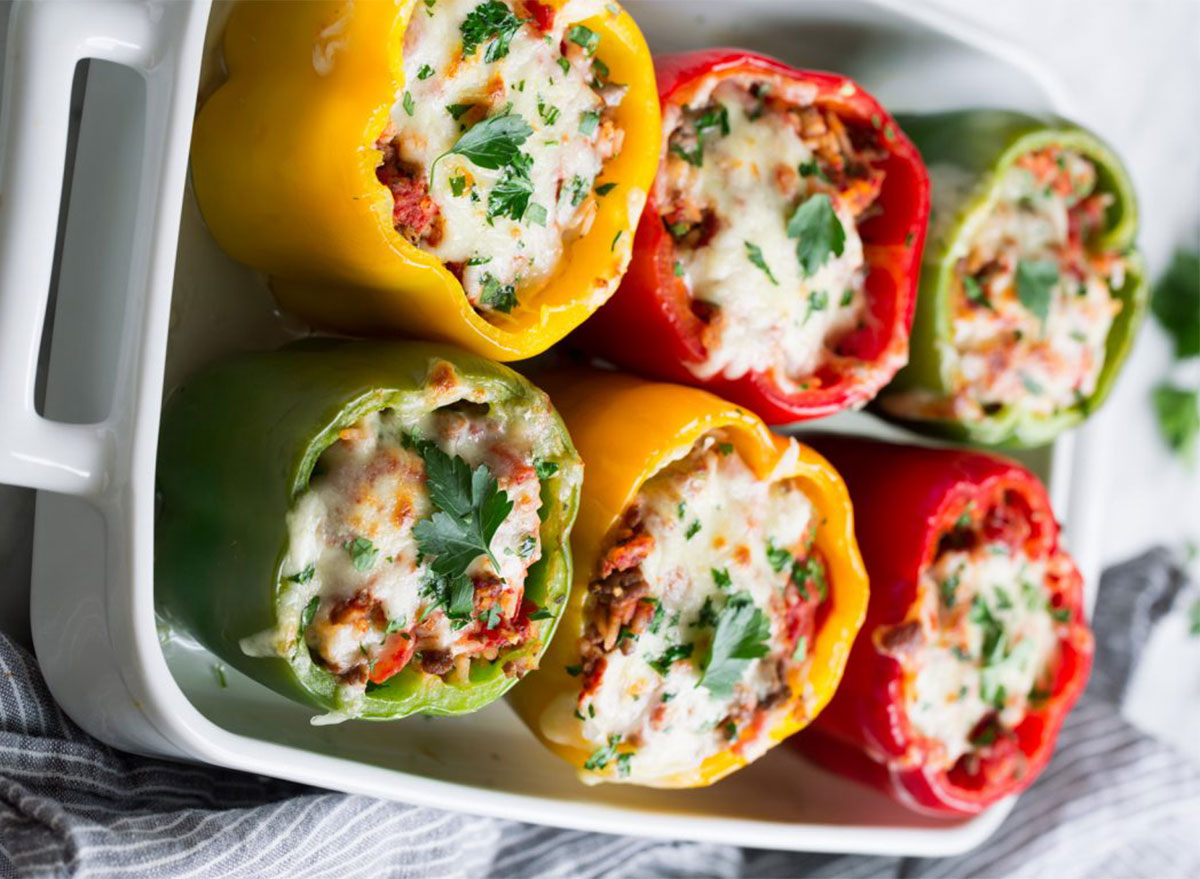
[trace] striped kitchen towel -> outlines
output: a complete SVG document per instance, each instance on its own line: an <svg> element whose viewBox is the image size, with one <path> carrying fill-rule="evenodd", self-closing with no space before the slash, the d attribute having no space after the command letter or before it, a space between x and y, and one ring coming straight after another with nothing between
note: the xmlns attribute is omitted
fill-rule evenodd
<svg viewBox="0 0 1200 879"><path fill-rule="evenodd" d="M330 793L262 777L136 757L113 750L86 735L58 711L30 654L0 635L0 875L107 877L467 877L868 877L1200 877L1200 769L1123 721L1115 707L1153 622L1171 608L1185 584L1171 554L1159 549L1105 573L1097 609L1098 666L1089 690L1065 724L1054 760L991 840L974 853L942 860L797 854L563 831Z"/></svg>

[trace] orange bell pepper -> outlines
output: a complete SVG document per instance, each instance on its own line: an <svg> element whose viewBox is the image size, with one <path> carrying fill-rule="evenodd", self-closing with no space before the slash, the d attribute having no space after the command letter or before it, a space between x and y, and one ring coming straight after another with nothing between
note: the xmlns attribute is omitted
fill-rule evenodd
<svg viewBox="0 0 1200 879"><path fill-rule="evenodd" d="M794 440L773 434L757 416L699 389L645 381L616 373L584 372L540 376L585 462L586 475L572 541L573 587L557 633L537 672L512 691L509 702L541 741L577 768L585 781L621 781L614 763L592 771L584 768L595 747L582 737L582 723L574 713L581 683L567 669L580 663L580 640L585 632L585 598L609 537L644 482L710 431L724 427L739 454L756 475L765 480L798 479L815 508L818 525L814 547L826 561L829 601L810 648L807 674L789 680L789 709L778 724L759 733L770 747L807 725L828 703L841 678L852 644L864 618L868 595L867 578L854 536L852 507L843 481L823 457ZM682 788L708 785L745 765L749 757L732 747L709 756L691 770L658 778L652 786Z"/></svg>

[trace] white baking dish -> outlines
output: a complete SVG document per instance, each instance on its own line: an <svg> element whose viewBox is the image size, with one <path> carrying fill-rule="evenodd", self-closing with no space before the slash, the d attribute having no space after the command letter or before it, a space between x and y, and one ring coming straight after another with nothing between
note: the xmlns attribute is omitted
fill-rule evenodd
<svg viewBox="0 0 1200 879"><path fill-rule="evenodd" d="M712 789L677 792L582 786L567 766L541 748L503 703L462 718L312 727L309 712L227 668L219 676L215 658L181 634L161 631L154 613L153 544L155 454L162 392L195 367L227 351L272 346L304 329L275 313L261 278L229 261L210 239L185 188L187 153L209 15L207 4L108 1L78 5L20 5L12 17L1 130L6 141L0 183L0 480L39 488L31 615L36 649L50 687L69 715L92 734L123 749L220 765L409 802L575 828L806 850L935 855L959 853L985 840L1012 807L1009 801L970 821L942 821L915 816L881 796L823 772L781 748ZM1043 70L1011 48L952 20L898 0L770 3L691 2L629 3L656 51L733 43L774 54L800 66L835 69L859 80L893 110L988 105L1067 112L1061 91ZM1093 587L1096 573L1095 523L1104 444L1091 427L1025 459L1048 480L1070 545ZM73 68L85 56L107 60L91 66L65 234L43 417L33 407L35 370L52 263ZM847 431L898 435L866 415L852 414L831 422Z"/></svg>

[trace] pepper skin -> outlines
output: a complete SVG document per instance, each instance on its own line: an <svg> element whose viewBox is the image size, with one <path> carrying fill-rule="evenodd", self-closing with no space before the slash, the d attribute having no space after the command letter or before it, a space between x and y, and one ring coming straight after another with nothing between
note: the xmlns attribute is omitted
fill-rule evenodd
<svg viewBox="0 0 1200 879"><path fill-rule="evenodd" d="M1057 117L1040 118L1002 110L972 110L940 114L897 117L931 166L975 182L931 217L929 246L925 249L909 361L872 407L880 415L921 433L997 447L1022 448L1045 444L1098 409L1110 391L1146 309L1148 297L1143 261L1135 246L1138 222L1137 207L1130 177L1117 156L1093 134ZM1009 406L975 423L946 419L909 419L888 411L888 396L920 388L945 399L954 387L946 352L951 348L952 318L950 291L954 267L961 254L960 243L974 218L986 210L1005 172L1021 154L1056 144L1078 150L1098 167L1098 191L1110 193L1114 200L1105 214L1105 227L1096 245L1121 252L1127 261L1125 285L1112 293L1123 305L1109 329L1104 363L1092 395L1049 416L1019 417Z"/></svg>
<svg viewBox="0 0 1200 879"><path fill-rule="evenodd" d="M650 53L634 21L613 2L584 23L599 36L613 81L629 86L614 119L626 134L621 152L608 162L597 182L618 184L607 197L597 199L598 211L589 231L568 246L557 274L531 297L531 305L489 322L472 308L458 280L437 258L407 242L393 227L393 196L375 176L383 154L374 146L403 87L402 47L409 18L419 1L351 3L347 0L281 3L243 0L230 17L223 43L229 78L207 101L197 117L192 148L193 183L205 221L219 244L235 259L269 274L279 303L319 328L360 335L400 335L450 342L499 361L520 360L540 353L576 327L613 293L629 259L632 233L657 161L660 127Z"/></svg>
<svg viewBox="0 0 1200 879"><path fill-rule="evenodd" d="M608 536L645 481L712 429L727 428L739 453L760 477L800 479L821 518L815 545L827 563L830 600L813 645L808 679L792 682L791 711L784 722L767 732L772 746L805 726L822 710L838 685L851 645L863 619L867 602L867 580L854 538L852 509L842 480L822 457L793 440L772 434L756 416L700 390L642 380L614 373L581 372L544 378L585 462L587 475L571 543L575 569L572 593L558 634L537 672L510 694L509 701L539 740L578 769L580 778L590 783L619 780L613 765L591 772L582 768L595 747L582 738L573 710L581 682L566 671L580 662L579 640L585 633L584 603ZM731 749L711 756L693 770L664 778L655 786L677 788L707 786L746 764L745 757Z"/></svg>
<svg viewBox="0 0 1200 879"><path fill-rule="evenodd" d="M440 715L469 713L496 699L517 681L503 672L506 663L527 657L536 662L557 625L571 577L567 541L577 507L581 468L569 438L545 394L505 367L448 346L423 343L312 342L226 360L184 383L169 399L164 412L157 469L161 506L156 528L156 579L158 608L177 626L195 637L227 663L286 696L319 709L337 711L335 677L311 660L303 637L289 658L247 656L238 641L275 626L285 573L282 569L288 541L286 515L307 485L318 456L348 427L365 415L389 407L436 401L464 386L495 407L527 411L528 416L549 419L557 473L542 482L543 519L540 536L544 557L529 570L525 598L551 615L533 622L533 637L490 662L473 662L467 684L448 683L411 665L365 696L359 716L370 719L400 718L416 712Z"/></svg>
<svg viewBox="0 0 1200 879"><path fill-rule="evenodd" d="M916 149L877 101L850 79L830 73L794 69L768 57L733 49L712 49L655 58L659 94L664 110L673 105L684 105L709 78L749 73L764 79L781 78L815 85L817 106L835 110L841 118L875 127L878 145L889 153L882 167L886 175L879 198L880 214L860 224L866 262L870 269L865 283L872 320L845 340L842 347L862 358L854 369L821 378L820 386L795 393L784 392L767 374L750 372L733 381L718 374L702 381L685 365L705 360L701 320L693 313L688 292L674 271L675 246L661 219L654 186L638 226L631 265L616 295L576 334L582 346L628 369L650 377L700 386L755 412L770 425L826 416L847 408L860 407L873 397L905 363L930 199L927 171ZM664 168L667 141L662 144Z"/></svg>
<svg viewBox="0 0 1200 879"><path fill-rule="evenodd" d="M793 741L796 748L822 766L878 788L912 809L938 815L971 815L1031 784L1049 760L1060 725L1086 685L1093 657L1093 637L1083 617L1082 578L1059 544L1059 531L1044 488L1031 473L1010 460L979 452L894 445L840 436L808 438L832 460L846 480L857 514L857 534L872 584L871 598L863 631L854 646L842 685L827 709L806 732ZM1031 555L1050 557L1059 571L1053 603L1067 617L1056 626L1061 653L1048 698L1030 709L1015 731L1025 771L1006 775L986 759L979 775L968 775L957 765L949 770L923 766L927 744L911 729L903 703L903 673L899 661L877 648L880 633L908 619L918 597L918 572L934 558L940 535L950 529L970 503L998 497L1009 491L1028 509L1029 530L1024 545Z"/></svg>

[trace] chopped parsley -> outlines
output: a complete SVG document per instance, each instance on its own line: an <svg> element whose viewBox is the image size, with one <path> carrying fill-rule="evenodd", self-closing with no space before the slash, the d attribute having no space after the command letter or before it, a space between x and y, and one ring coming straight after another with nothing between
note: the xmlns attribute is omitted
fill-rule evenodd
<svg viewBox="0 0 1200 879"><path fill-rule="evenodd" d="M833 256L840 256L844 253L845 231L828 195L819 192L800 203L787 223L787 233L789 237L797 239L796 254L802 270L806 276L812 276Z"/></svg>
<svg viewBox="0 0 1200 879"><path fill-rule="evenodd" d="M607 744L593 752L584 764L585 769L591 771L603 769L617 757L617 746L621 740L621 735L614 734L609 737Z"/></svg>
<svg viewBox="0 0 1200 879"><path fill-rule="evenodd" d="M553 614L548 608L542 607L530 614L528 618L533 621L539 621L553 618Z"/></svg>
<svg viewBox="0 0 1200 879"><path fill-rule="evenodd" d="M358 571L363 572L371 568L374 564L378 555L378 551L371 540L358 536L342 545L351 556L353 567Z"/></svg>
<svg viewBox="0 0 1200 879"><path fill-rule="evenodd" d="M792 561L792 554L786 549L774 546L770 539L768 539L766 549L766 555L771 568L777 573L785 570Z"/></svg>
<svg viewBox="0 0 1200 879"><path fill-rule="evenodd" d="M733 453L734 447L732 443L728 442L721 442L716 445L716 447L719 453L723 456L727 456Z"/></svg>
<svg viewBox="0 0 1200 879"><path fill-rule="evenodd" d="M305 584L311 581L315 575L315 566L311 563L302 570L296 573L286 576L284 579L290 582L301 584Z"/></svg>
<svg viewBox="0 0 1200 879"><path fill-rule="evenodd" d="M559 108L551 104L546 103L540 93L537 100L537 107L539 115L546 126L553 125L560 115Z"/></svg>
<svg viewBox="0 0 1200 879"><path fill-rule="evenodd" d="M537 203L530 203L523 214L527 222L545 227L548 215L547 209L543 206Z"/></svg>
<svg viewBox="0 0 1200 879"><path fill-rule="evenodd" d="M685 540L691 540L701 529L701 523L697 520L693 520L687 527L685 534Z"/></svg>
<svg viewBox="0 0 1200 879"><path fill-rule="evenodd" d="M599 111L585 111L580 114L580 118L578 130L582 134L586 136L590 136L594 134L598 127L601 115Z"/></svg>
<svg viewBox="0 0 1200 879"><path fill-rule="evenodd" d="M694 650L694 643L670 645L657 659L648 660L647 664L659 674L665 677L669 672L670 668L675 662L691 658Z"/></svg>
<svg viewBox="0 0 1200 879"><path fill-rule="evenodd" d="M978 281L973 276L965 275L962 280L965 294L968 300L975 304L990 310L994 309L986 293Z"/></svg>
<svg viewBox="0 0 1200 879"><path fill-rule="evenodd" d="M710 570L714 583L719 589L726 590L732 588L732 581L730 575L726 569L711 568Z"/></svg>
<svg viewBox="0 0 1200 879"><path fill-rule="evenodd" d="M576 677L582 674L582 666L572 665L570 666L565 666L565 670L571 677Z"/></svg>
<svg viewBox="0 0 1200 879"><path fill-rule="evenodd" d="M456 120L460 119L465 114L477 105L466 103L453 103L445 106L446 112Z"/></svg>
<svg viewBox="0 0 1200 879"><path fill-rule="evenodd" d="M806 177L814 176L828 184L829 179L814 158L802 163L798 167L798 171L801 176Z"/></svg>
<svg viewBox="0 0 1200 879"><path fill-rule="evenodd" d="M749 241L744 241L747 256L751 263L763 271L772 284L778 286L778 282L765 260L761 248L757 245Z"/></svg>
<svg viewBox="0 0 1200 879"><path fill-rule="evenodd" d="M403 631L407 626L407 620L406 616L402 615L390 620L389 621L385 629L385 634L390 634Z"/></svg>
<svg viewBox="0 0 1200 879"><path fill-rule="evenodd" d="M570 63L566 57L558 57L557 62L564 74L569 73L570 69Z"/></svg>
<svg viewBox="0 0 1200 879"><path fill-rule="evenodd" d="M589 185L588 181L583 177L579 175L574 175L569 184L564 191L569 197L571 206L578 206L587 197Z"/></svg>
<svg viewBox="0 0 1200 879"><path fill-rule="evenodd" d="M617 186L617 183L613 182L606 182L595 187L596 194L601 197L605 196Z"/></svg>
<svg viewBox="0 0 1200 879"><path fill-rule="evenodd" d="M616 758L617 772L620 777L626 777L630 774L631 768L631 761L634 755L630 752L617 754Z"/></svg>
<svg viewBox="0 0 1200 879"><path fill-rule="evenodd" d="M583 25L577 24L571 26L567 32L566 36L569 41L579 46L583 49L586 56L590 57L594 55L600 41L600 35Z"/></svg>
<svg viewBox="0 0 1200 879"><path fill-rule="evenodd" d="M502 285L491 273L485 273L483 280L483 286L480 297L480 303L503 313L508 313L518 304L514 285Z"/></svg>
<svg viewBox="0 0 1200 879"><path fill-rule="evenodd" d="M791 578L800 589L802 595L806 600L808 596L804 586L811 581L817 590L820 600L824 601L827 596L827 586L824 568L818 559L814 557L792 561Z"/></svg>
<svg viewBox="0 0 1200 879"><path fill-rule="evenodd" d="M533 159L526 154L518 153L504 169L488 196L487 217L490 221L497 217L507 216L516 221L520 221L525 215L530 206L530 199L533 193L533 184L530 174Z"/></svg>
<svg viewBox="0 0 1200 879"><path fill-rule="evenodd" d="M491 41L484 57L485 62L492 63L507 56L510 42L523 23L502 0L489 0L478 6L468 14L460 26L462 37L462 53L464 57L471 57L481 44Z"/></svg>
<svg viewBox="0 0 1200 879"><path fill-rule="evenodd" d="M418 80L424 80L434 75L435 71L429 64L424 64L418 69L417 76Z"/></svg>
<svg viewBox="0 0 1200 879"><path fill-rule="evenodd" d="M653 634L658 634L665 617L665 612L659 600L653 599L655 610L653 615L648 625L648 630Z"/></svg>
<svg viewBox="0 0 1200 879"><path fill-rule="evenodd" d="M559 466L556 462L542 459L539 459L534 462L534 469L538 478L543 480L549 478L558 472Z"/></svg>
<svg viewBox="0 0 1200 879"><path fill-rule="evenodd" d="M410 92L406 90L404 93L402 101L403 108L408 116L412 117L414 115L415 107L415 100Z"/></svg>
<svg viewBox="0 0 1200 879"><path fill-rule="evenodd" d="M465 190L467 183L466 177L462 175L458 175L449 179L449 183L451 194L455 197L460 197Z"/></svg>
<svg viewBox="0 0 1200 879"><path fill-rule="evenodd" d="M854 294L853 288L847 287L843 292L839 305L843 307L850 305L853 300Z"/></svg>
<svg viewBox="0 0 1200 879"><path fill-rule="evenodd" d="M304 632L309 626L314 618L319 606L319 596L314 596L307 604L301 613L300 620L299 631Z"/></svg>
<svg viewBox="0 0 1200 879"><path fill-rule="evenodd" d="M792 655L793 662L800 663L804 661L807 655L807 640L806 636L802 635L798 638L797 643Z"/></svg>
<svg viewBox="0 0 1200 879"><path fill-rule="evenodd" d="M957 599L957 593L961 580L961 568L954 572L951 576L939 583L939 592L943 604L947 609L951 609L955 606Z"/></svg>
<svg viewBox="0 0 1200 879"><path fill-rule="evenodd" d="M501 621L502 615L498 604L494 604L486 610L480 613L477 617L484 625L485 630L489 631L495 629Z"/></svg>
<svg viewBox="0 0 1200 879"><path fill-rule="evenodd" d="M714 635L703 664L703 675L699 683L717 698L730 698L734 687L751 660L767 655L770 632L770 621L754 603L748 592L742 592L732 597L719 614Z"/></svg>
<svg viewBox="0 0 1200 879"><path fill-rule="evenodd" d="M532 133L532 129L520 115L507 113L485 119L468 129L451 149L436 158L430 170L431 182L435 165L446 155L455 154L463 156L477 166L494 171L510 165L521 155L520 148ZM449 105L453 107L471 105Z"/></svg>

